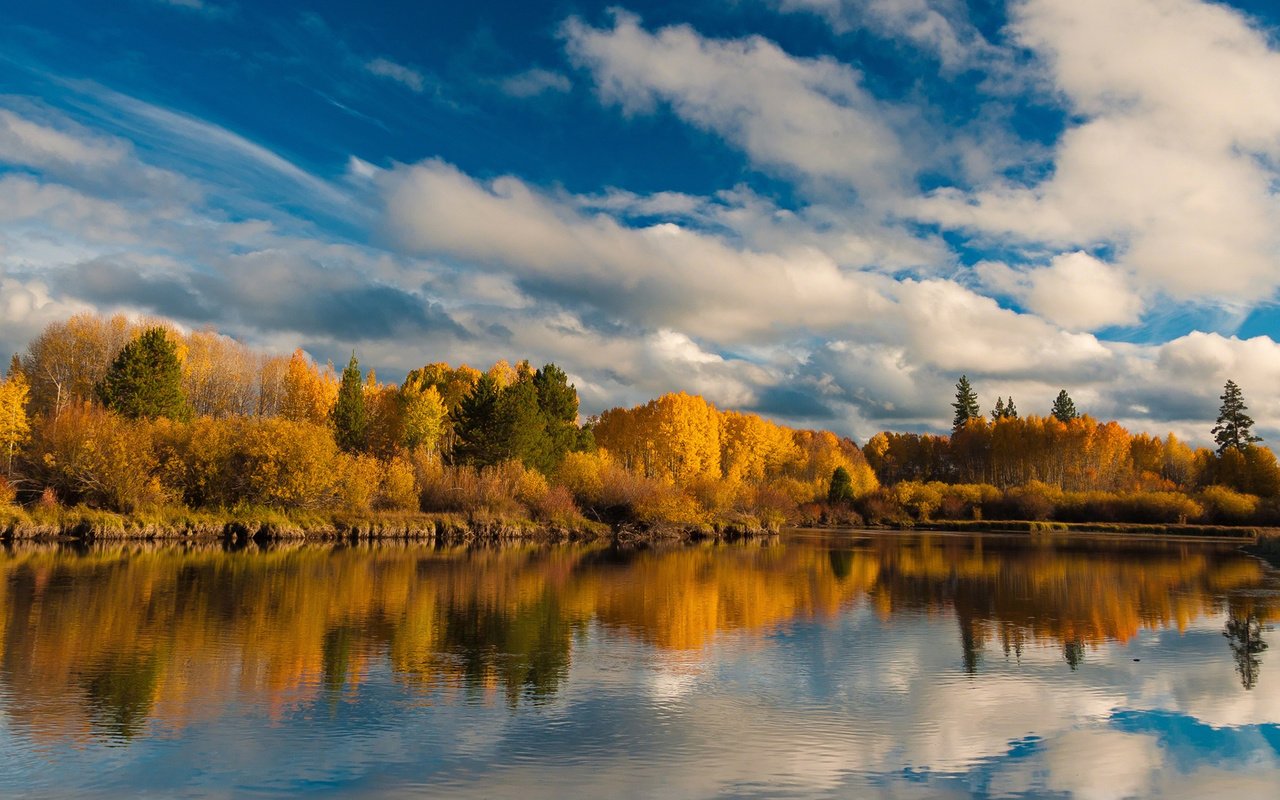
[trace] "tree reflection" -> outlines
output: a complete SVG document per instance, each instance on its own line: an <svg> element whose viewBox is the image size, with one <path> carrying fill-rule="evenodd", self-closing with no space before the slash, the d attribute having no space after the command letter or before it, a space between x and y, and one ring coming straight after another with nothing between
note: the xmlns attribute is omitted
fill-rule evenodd
<svg viewBox="0 0 1280 800"><path fill-rule="evenodd" d="M1228 640L1235 662L1235 668L1245 690L1253 689L1257 682L1260 665L1259 654L1266 650L1268 646L1262 637L1263 630L1270 630L1265 627L1254 613L1239 614L1236 609L1231 609L1223 633Z"/></svg>

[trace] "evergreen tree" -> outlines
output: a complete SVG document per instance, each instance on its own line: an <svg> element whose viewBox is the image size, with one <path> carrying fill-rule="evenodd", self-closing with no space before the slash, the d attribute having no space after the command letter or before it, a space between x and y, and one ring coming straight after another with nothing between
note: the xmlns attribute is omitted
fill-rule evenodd
<svg viewBox="0 0 1280 800"><path fill-rule="evenodd" d="M453 449L454 458L460 462L483 466L496 464L503 460L504 444L501 440L501 428L499 414L500 389L494 375L484 374L462 399L457 411L455 426L456 443Z"/></svg>
<svg viewBox="0 0 1280 800"><path fill-rule="evenodd" d="M969 382L966 375L963 375L956 385L956 401L951 405L955 411L953 423L953 432L957 432L964 428L968 420L980 417L980 411L978 399Z"/></svg>
<svg viewBox="0 0 1280 800"><path fill-rule="evenodd" d="M993 420L1004 419L1006 412L1003 398L998 397L996 405L991 412L991 416Z"/></svg>
<svg viewBox="0 0 1280 800"><path fill-rule="evenodd" d="M580 444L581 436L577 423L579 400L575 387L568 382L567 375L554 364L548 364L534 374L534 384L537 391L538 403L545 422L545 432L535 466L547 473L558 466L568 452L582 449Z"/></svg>
<svg viewBox="0 0 1280 800"><path fill-rule="evenodd" d="M1254 422L1245 412L1248 408L1244 403L1241 390L1234 381L1228 380L1224 387L1224 392L1220 398L1222 402L1216 426L1211 430L1218 445L1218 454L1221 455L1230 448L1242 452L1246 451L1253 443L1261 441L1260 437L1254 435L1250 432Z"/></svg>
<svg viewBox="0 0 1280 800"><path fill-rule="evenodd" d="M1073 401L1068 394L1065 389L1059 391L1051 409L1051 415L1059 421L1065 424L1079 417L1079 414Z"/></svg>
<svg viewBox="0 0 1280 800"><path fill-rule="evenodd" d="M348 364L343 370L337 397L330 416L334 427L334 437L339 447L348 452L359 452L365 447L369 423L364 394L364 383L358 361L353 351Z"/></svg>
<svg viewBox="0 0 1280 800"><path fill-rule="evenodd" d="M539 405L539 396L531 375L521 377L500 391L496 408L497 426L494 453L499 461L510 459L518 459L527 466L538 466L545 444L546 420Z"/></svg>
<svg viewBox="0 0 1280 800"><path fill-rule="evenodd" d="M1008 419L1017 419L1019 416L1013 397L1009 396L1006 403L1004 417Z"/></svg>
<svg viewBox="0 0 1280 800"><path fill-rule="evenodd" d="M839 503L852 502L854 498L854 489L851 475L845 467L839 466L833 471L827 500L832 503Z"/></svg>
<svg viewBox="0 0 1280 800"><path fill-rule="evenodd" d="M97 386L98 397L105 406L129 418L164 418L183 420L190 418L190 411L182 387L182 369L175 345L164 328L154 327L144 331L126 345L115 359L104 378Z"/></svg>

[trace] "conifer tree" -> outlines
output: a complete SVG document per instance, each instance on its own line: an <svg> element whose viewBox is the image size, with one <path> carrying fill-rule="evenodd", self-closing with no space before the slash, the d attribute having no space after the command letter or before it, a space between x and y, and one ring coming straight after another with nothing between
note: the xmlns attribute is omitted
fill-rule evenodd
<svg viewBox="0 0 1280 800"><path fill-rule="evenodd" d="M995 407L991 410L991 416L993 420L1003 419L1005 417L1006 411L1003 398L998 397Z"/></svg>
<svg viewBox="0 0 1280 800"><path fill-rule="evenodd" d="M957 432L964 428L968 421L980 417L980 411L978 399L969 382L966 375L962 375L956 386L956 401L951 405L955 411L953 423L953 432Z"/></svg>
<svg viewBox="0 0 1280 800"><path fill-rule="evenodd" d="M536 466L545 439L546 421L539 404L539 397L531 374L521 376L500 391L497 406L497 429L495 445L496 460L518 459L527 466Z"/></svg>
<svg viewBox="0 0 1280 800"><path fill-rule="evenodd" d="M503 444L500 440L500 429L499 406L500 392L497 380L492 374L485 373L462 399L457 411L455 429L457 440L453 450L454 457L460 462L484 466L498 464L503 458Z"/></svg>
<svg viewBox="0 0 1280 800"><path fill-rule="evenodd" d="M1017 419L1019 416L1013 397L1009 395L1005 408L1004 417L1008 419Z"/></svg>
<svg viewBox="0 0 1280 800"><path fill-rule="evenodd" d="M164 418L183 420L191 416L182 386L182 369L176 346L164 328L154 327L142 332L122 349L97 387L98 397L105 406L129 418Z"/></svg>
<svg viewBox="0 0 1280 800"><path fill-rule="evenodd" d="M838 466L833 470L828 496L828 502L835 503L853 502L854 498L854 489L851 475L844 466Z"/></svg>
<svg viewBox="0 0 1280 800"><path fill-rule="evenodd" d="M1079 414L1073 401L1068 394L1065 389L1062 389L1057 396L1051 409L1051 415L1059 421L1065 424L1079 417Z"/></svg>
<svg viewBox="0 0 1280 800"><path fill-rule="evenodd" d="M365 447L369 419L364 396L364 382L356 356L353 352L348 364L342 373L341 380L335 404L331 413L331 419L334 426L334 437L339 447L348 452L358 452Z"/></svg>
<svg viewBox="0 0 1280 800"><path fill-rule="evenodd" d="M568 452L582 449L581 436L577 424L579 401L576 389L561 369L552 363L546 365L534 374L534 384L537 390L538 402L545 421L545 431L536 465L541 470L548 472L558 466Z"/></svg>
<svg viewBox="0 0 1280 800"><path fill-rule="evenodd" d="M1218 454L1221 455L1229 449L1245 452L1253 443L1261 441L1260 437L1254 435L1250 432L1254 422L1245 412L1248 408L1244 403L1241 390L1233 380L1228 380L1224 387L1224 392L1220 397L1222 403L1216 425L1212 430L1218 446Z"/></svg>

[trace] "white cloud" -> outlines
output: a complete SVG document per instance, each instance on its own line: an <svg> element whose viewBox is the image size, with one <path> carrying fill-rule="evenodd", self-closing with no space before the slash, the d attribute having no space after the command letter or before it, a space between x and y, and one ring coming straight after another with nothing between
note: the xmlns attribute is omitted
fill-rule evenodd
<svg viewBox="0 0 1280 800"><path fill-rule="evenodd" d="M919 205L922 215L945 225L995 235L1013 235L1024 242L1060 249L1108 245L1116 249L1115 265L1145 286L1183 300L1253 302L1270 297L1280 286L1280 203L1273 188L1280 175L1275 165L1280 152L1280 57L1265 35L1238 12L1221 5L1183 0L1024 0L1013 5L1012 34L1041 59L1077 121L1073 121L1056 145L1049 177L1031 186L995 183L971 192L941 190Z"/></svg>
<svg viewBox="0 0 1280 800"><path fill-rule="evenodd" d="M501 81L500 86L505 93L513 97L522 98L530 98L549 92L555 92L562 93L570 91L572 85L570 81L565 75L541 68L533 68L508 77Z"/></svg>
<svg viewBox="0 0 1280 800"><path fill-rule="evenodd" d="M912 168L889 121L903 113L879 102L863 88L859 72L830 58L796 58L761 36L735 40L708 40L688 26L667 27L651 34L630 14L617 11L612 29L595 29L573 18L563 26L568 52L579 65L591 71L601 96L632 113L647 112L661 101L689 123L716 132L744 150L757 164L806 177L844 181L874 197L898 187Z"/></svg>
<svg viewBox="0 0 1280 800"><path fill-rule="evenodd" d="M988 262L978 264L975 270L986 286L998 292L1010 295L1022 301L1028 309L1047 320L1068 330L1087 331L1115 325L1127 325L1137 322L1143 308L1143 302L1117 268L1081 251L1055 256L1047 266L1016 271L1003 264Z"/></svg>
<svg viewBox="0 0 1280 800"><path fill-rule="evenodd" d="M365 62L364 68L371 74L397 82L417 93L421 93L425 87L425 79L423 74L417 70L382 57L378 57Z"/></svg>

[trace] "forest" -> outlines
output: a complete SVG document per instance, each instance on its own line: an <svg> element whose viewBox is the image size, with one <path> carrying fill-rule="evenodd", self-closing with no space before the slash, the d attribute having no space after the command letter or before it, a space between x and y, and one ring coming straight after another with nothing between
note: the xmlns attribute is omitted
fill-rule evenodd
<svg viewBox="0 0 1280 800"><path fill-rule="evenodd" d="M1138 432L1079 413L1064 389L1046 416L1020 416L1011 397L984 415L966 376L957 385L951 435L880 432L862 446L828 431L795 430L750 413L719 409L699 396L677 393L582 420L576 389L560 366L501 361L484 370L436 361L410 371L401 384L383 383L353 355L343 369L316 363L300 349L288 355L261 353L213 330L186 331L167 321L84 314L51 324L11 361L0 388L0 531L20 521L50 521L103 513L178 525L197 514L209 519L293 520L314 526L355 519L406 519L444 515L469 523L515 520L544 528L598 533L626 525L640 530L757 531L798 524L914 526L947 520L1232 525L1274 525L1280 518L1280 466L1254 434L1240 388L1228 381L1212 450Z"/></svg>

